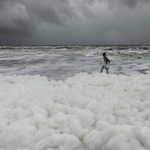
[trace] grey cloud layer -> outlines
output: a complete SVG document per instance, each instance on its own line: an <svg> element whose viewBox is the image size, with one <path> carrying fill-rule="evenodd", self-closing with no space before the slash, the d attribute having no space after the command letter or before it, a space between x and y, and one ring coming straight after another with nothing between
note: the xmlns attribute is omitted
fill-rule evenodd
<svg viewBox="0 0 150 150"><path fill-rule="evenodd" d="M144 36L145 34L150 32L149 25L150 21L146 15L146 19L143 19L145 14L149 14L150 12L148 9L148 6L150 9L150 0L74 0L41 0L43 1L35 0L0 0L0 40L2 41L14 37L13 41L18 38L22 37L23 41L27 37L34 38L35 42L39 43L37 36L38 35L40 41L42 31L45 31L45 36L49 39L53 39L58 40L54 38L62 36L60 32L69 36L63 39L64 43L66 41L70 41L70 39L79 41L84 44L86 44L86 41L90 42L101 41L104 43L110 42L120 42L120 39L127 41L128 37L126 34L126 32L132 33L133 38L136 35L140 36L140 35ZM137 10L138 5L143 5L147 7L145 12L143 8L141 14L140 12L141 10ZM130 17L130 13L134 18L134 19ZM145 27L143 30L142 26L140 29L140 25ZM129 10L125 9L129 7ZM126 24L122 22L126 21ZM124 34L124 37L121 36ZM149 34L146 35L149 37ZM91 35L91 39L89 38Z"/></svg>

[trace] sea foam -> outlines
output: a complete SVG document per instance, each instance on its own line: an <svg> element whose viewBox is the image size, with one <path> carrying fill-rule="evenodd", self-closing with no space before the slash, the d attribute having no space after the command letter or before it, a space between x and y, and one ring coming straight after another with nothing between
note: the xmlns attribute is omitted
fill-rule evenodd
<svg viewBox="0 0 150 150"><path fill-rule="evenodd" d="M97 73L91 74L81 73L63 81L48 81L46 77L36 76L5 76L7 77L0 76L0 149L3 150L52 150L56 149L63 150L79 149L86 150L146 150L150 150L150 77L147 75L129 76L119 75L109 75Z"/></svg>

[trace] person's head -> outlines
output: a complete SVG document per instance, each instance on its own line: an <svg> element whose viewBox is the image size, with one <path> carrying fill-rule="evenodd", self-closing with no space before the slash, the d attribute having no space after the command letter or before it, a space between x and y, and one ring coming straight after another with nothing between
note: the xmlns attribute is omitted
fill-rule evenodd
<svg viewBox="0 0 150 150"><path fill-rule="evenodd" d="M106 57L106 53L103 53L103 57Z"/></svg>

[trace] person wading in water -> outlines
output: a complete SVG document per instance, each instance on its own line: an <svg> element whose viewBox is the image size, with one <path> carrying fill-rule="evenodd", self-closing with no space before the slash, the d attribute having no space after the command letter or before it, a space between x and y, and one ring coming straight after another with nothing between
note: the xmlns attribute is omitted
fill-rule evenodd
<svg viewBox="0 0 150 150"><path fill-rule="evenodd" d="M103 71L103 69L106 69L106 73L109 74L108 69L109 71L110 60L106 57L106 53L103 53L104 64L101 69L101 74Z"/></svg>

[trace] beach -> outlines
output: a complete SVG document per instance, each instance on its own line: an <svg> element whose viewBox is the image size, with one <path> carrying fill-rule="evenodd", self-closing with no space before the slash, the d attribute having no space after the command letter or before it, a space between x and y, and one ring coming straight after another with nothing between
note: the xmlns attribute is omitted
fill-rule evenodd
<svg viewBox="0 0 150 150"><path fill-rule="evenodd" d="M0 149L3 150L89 150L150 150L150 73L149 64L150 50L148 46L100 46L43 46L19 47L0 47L0 60L1 64L0 75L0 138ZM111 62L108 76L105 72L100 73L100 69L103 64L102 52L106 52Z"/></svg>

